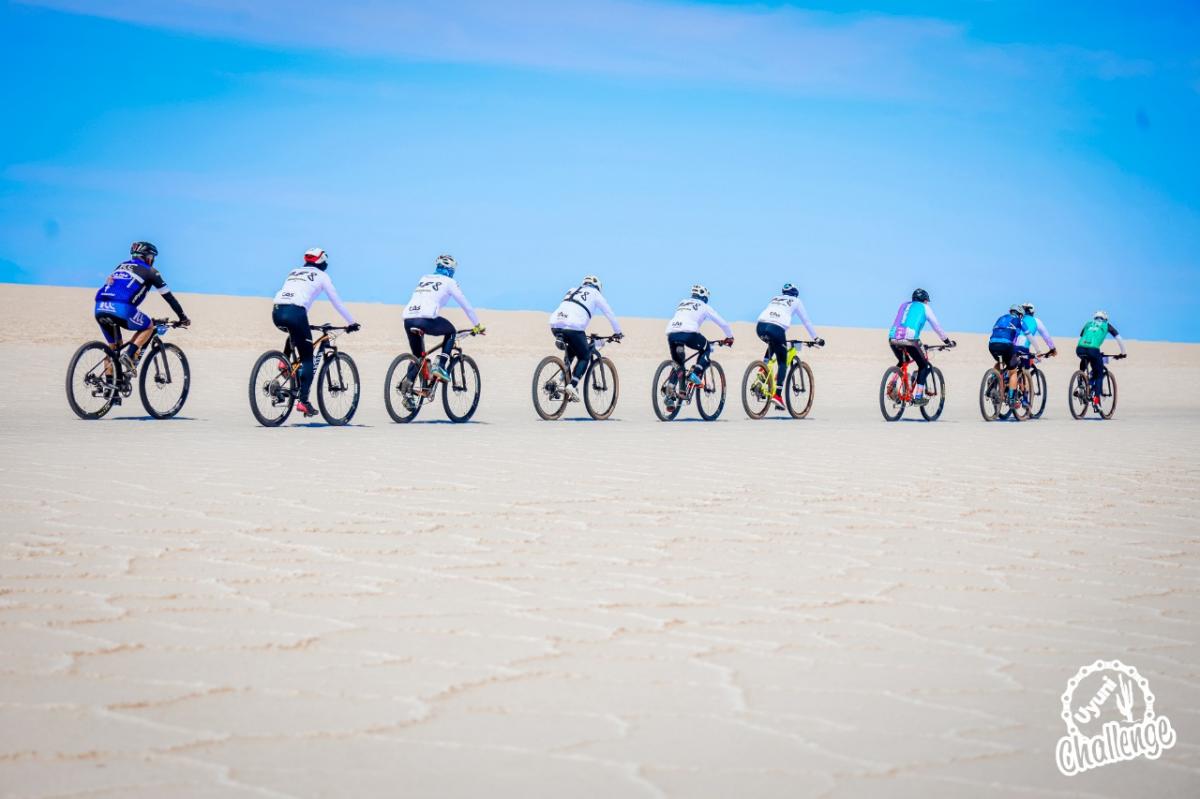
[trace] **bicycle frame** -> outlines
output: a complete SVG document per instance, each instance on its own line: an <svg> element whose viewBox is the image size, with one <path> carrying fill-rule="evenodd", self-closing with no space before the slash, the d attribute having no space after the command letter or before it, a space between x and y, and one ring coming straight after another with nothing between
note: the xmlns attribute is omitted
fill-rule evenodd
<svg viewBox="0 0 1200 799"><path fill-rule="evenodd" d="M588 334L589 350L588 357L588 365L583 374L591 376L597 374L592 368L602 357L600 351L608 342L618 340L613 336L602 336L594 334ZM560 337L557 342L561 342L564 353L563 362L568 379L573 373L573 366L574 358ZM594 384L597 389L604 390L608 388L606 375L601 371L599 382Z"/></svg>
<svg viewBox="0 0 1200 799"><path fill-rule="evenodd" d="M910 379L909 372L909 367L914 361L906 346L904 347L903 360L898 366L899 380L902 390L901 401L911 404L913 402L916 383L915 377ZM931 352L949 349L948 345L931 346L921 345L927 356Z"/></svg>
<svg viewBox="0 0 1200 799"><path fill-rule="evenodd" d="M418 377L421 382L421 387L413 386L412 393L422 403L431 402L436 398L439 381L434 379L430 369L431 359L428 347L424 347L418 361ZM458 337L466 335L478 335L470 328L455 331L455 342L448 355L448 370L451 380L447 383L447 387L465 390L465 368L462 364L461 358L463 351L458 342ZM440 352L449 336L442 338L434 352ZM425 331L419 331L424 342Z"/></svg>
<svg viewBox="0 0 1200 799"><path fill-rule="evenodd" d="M682 366L676 362L671 374L672 384L677 384L681 376L689 372L689 365L698 360L700 355L705 350L696 350L692 355L685 356ZM701 384L694 384L689 381L684 381L685 387L681 399L690 402L691 396L696 390L710 387L707 382L707 368L701 375ZM709 340L705 349L715 346L717 347L726 346L721 340Z"/></svg>

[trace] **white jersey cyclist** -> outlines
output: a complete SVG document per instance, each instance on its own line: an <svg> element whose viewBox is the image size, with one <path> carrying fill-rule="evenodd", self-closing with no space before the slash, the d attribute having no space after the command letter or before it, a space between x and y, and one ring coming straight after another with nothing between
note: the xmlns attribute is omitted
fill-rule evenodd
<svg viewBox="0 0 1200 799"><path fill-rule="evenodd" d="M473 325L479 325L479 319L474 309L462 292L456 280L449 275L433 273L422 276L403 312L403 320L424 319L435 319L439 317L444 306L453 300L461 307Z"/></svg>
<svg viewBox="0 0 1200 799"><path fill-rule="evenodd" d="M816 339L817 335L807 314L806 308L798 296L781 294L774 297L758 317L757 321L778 325L785 330L792 324L793 320L801 322L811 338Z"/></svg>
<svg viewBox="0 0 1200 799"><path fill-rule="evenodd" d="M354 323L353 316L342 302L328 274L315 266L306 265L292 270L285 280L283 285L273 298L276 305L294 305L302 307L307 312L323 292L336 310L350 325Z"/></svg>
<svg viewBox="0 0 1200 799"><path fill-rule="evenodd" d="M666 334L679 333L698 333L705 322L712 322L720 328L726 338L733 338L733 331L729 324L705 301L693 296L680 301L674 314L666 328Z"/></svg>
<svg viewBox="0 0 1200 799"><path fill-rule="evenodd" d="M595 314L599 312L606 318L615 334L621 334L621 327L612 310L601 291L598 279L590 276L580 286L569 291L554 312L550 315L549 322L552 329L565 330L585 331Z"/></svg>

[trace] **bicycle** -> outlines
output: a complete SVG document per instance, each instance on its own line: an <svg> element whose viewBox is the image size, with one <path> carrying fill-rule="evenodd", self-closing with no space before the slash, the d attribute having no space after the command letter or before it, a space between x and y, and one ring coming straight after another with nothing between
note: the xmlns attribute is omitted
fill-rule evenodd
<svg viewBox="0 0 1200 799"><path fill-rule="evenodd" d="M604 336L589 334L589 359L587 368L582 378L583 400L588 413L594 420L607 420L615 409L619 394L619 378L613 362L599 353L608 342L619 342L622 338L616 335ZM552 355L543 358L535 369L532 384L532 397L535 410L543 420L556 420L562 417L569 402L564 389L573 371L572 359L569 353L563 357ZM560 336L555 335L555 347L566 352L566 344Z"/></svg>
<svg viewBox="0 0 1200 799"><path fill-rule="evenodd" d="M786 407L791 417L799 419L806 417L811 409L815 395L815 385L811 367L799 357L803 347L815 347L819 345L814 341L788 340L787 368L783 391ZM745 412L752 419L762 419L771 407L776 388L777 368L776 360L768 349L763 359L750 362L744 374L742 384L742 401Z"/></svg>
<svg viewBox="0 0 1200 799"><path fill-rule="evenodd" d="M410 423L426 403L433 402L443 381L434 377L430 367L431 361L427 347L419 362L414 355L406 353L396 357L389 366L385 382L385 405L390 416L397 423ZM469 329L456 331L456 342L451 350L447 367L450 378L442 392L443 407L448 418L455 423L467 422L477 410L481 391L480 375L476 362L463 352L457 341L464 336L485 335ZM407 378L409 367L417 364L417 376L411 383Z"/></svg>
<svg viewBox="0 0 1200 799"><path fill-rule="evenodd" d="M113 407L132 395L132 378L140 374L138 386L141 401L148 414L155 419L172 418L182 409L190 389L190 370L186 356L178 346L160 341L169 329L180 327L179 323L161 319L153 319L153 331L150 339L143 347L139 363L132 362L127 355L121 354L122 345L119 327L113 345L98 341L86 342L74 354L69 364L66 380L67 399L72 410L81 419L92 420L102 418Z"/></svg>
<svg viewBox="0 0 1200 799"><path fill-rule="evenodd" d="M916 379L909 376L909 367L914 361L906 351L901 366L892 366L885 370L880 386L879 399L881 412L887 422L899 421L907 406L913 404ZM942 371L931 365L925 388L925 396L929 401L925 404L919 406L922 417L927 421L934 421L939 418L944 408L945 398L945 383ZM920 344L926 353L951 349L956 344L947 344L931 346Z"/></svg>
<svg viewBox="0 0 1200 799"><path fill-rule="evenodd" d="M1047 399L1046 379L1043 372L1037 368L1037 363L1050 356L1046 354L1036 355L1031 354L1028 359L1029 366L1017 367L1016 385L1016 405L1009 405L1008 388L1011 371L998 357L994 366L986 371L981 382L979 399L981 415L985 421L1014 419L1018 421L1040 418L1044 412Z"/></svg>
<svg viewBox="0 0 1200 799"><path fill-rule="evenodd" d="M310 325L311 330L320 331L321 335L314 343L314 369L319 411L326 423L332 426L347 425L355 413L360 399L361 385L356 364L349 355L338 350L335 340L347 330L347 326ZM288 337L282 351L274 350L263 353L254 364L249 381L249 404L255 419L263 426L273 427L281 425L290 415L300 392L300 372L302 361Z"/></svg>
<svg viewBox="0 0 1200 799"><path fill-rule="evenodd" d="M670 421L676 418L683 406L696 399L699 415L706 421L715 421L719 416L726 401L726 382L723 369L718 362L711 360L701 376L701 381L698 385L685 378L690 372L689 363L698 359L700 352L696 351L684 360L682 371L677 367L673 359L664 360L657 368L652 385L652 400L655 413L660 421ZM723 340L708 341L709 346L727 346ZM679 380L684 380L683 388L679 388Z"/></svg>
<svg viewBox="0 0 1200 799"><path fill-rule="evenodd" d="M1099 395L1094 392L1092 386L1092 371L1090 362L1081 361L1081 368L1073 373L1069 383L1068 394L1069 409L1073 418L1078 420L1086 416L1089 408L1094 409L1100 417L1106 420L1112 418L1117 404L1117 384L1112 369L1105 368L1105 376ZM1106 365L1111 359L1123 359L1126 355L1120 354L1114 355L1102 354Z"/></svg>

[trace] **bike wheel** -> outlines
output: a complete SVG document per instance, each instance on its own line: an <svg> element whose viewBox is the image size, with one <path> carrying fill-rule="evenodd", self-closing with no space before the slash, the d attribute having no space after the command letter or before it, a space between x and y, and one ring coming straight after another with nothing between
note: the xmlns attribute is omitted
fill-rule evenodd
<svg viewBox="0 0 1200 799"><path fill-rule="evenodd" d="M1106 369L1105 376L1102 387L1100 414L1103 419L1111 419L1115 411L1117 400L1117 387L1114 375L1110 369Z"/></svg>
<svg viewBox="0 0 1200 799"><path fill-rule="evenodd" d="M1086 415L1091 404L1091 388L1085 372L1078 369L1071 377L1068 389L1068 401L1070 413L1074 419L1082 419Z"/></svg>
<svg viewBox="0 0 1200 799"><path fill-rule="evenodd" d="M769 374L766 366L760 359L750 363L744 372L741 389L741 396L744 409L747 415L752 419L760 419L765 416L771 405L771 398L768 394L769 386Z"/></svg>
<svg viewBox="0 0 1200 799"><path fill-rule="evenodd" d="M925 420L934 421L939 418L944 408L945 398L945 386L943 374L937 367L932 367L926 383L925 396L930 400L927 404L920 406L921 413Z"/></svg>
<svg viewBox="0 0 1200 799"><path fill-rule="evenodd" d="M568 403L568 398L563 389L568 380L565 365L562 359L556 356L547 356L539 362L534 372L531 390L534 409L543 420L557 420L562 416Z"/></svg>
<svg viewBox="0 0 1200 799"><path fill-rule="evenodd" d="M81 346L74 354L70 362L66 376L66 392L69 405L78 418L90 420L101 418L109 411L116 400L118 390L113 381L115 362L112 351L107 345L100 342L90 342Z"/></svg>
<svg viewBox="0 0 1200 799"><path fill-rule="evenodd" d="M319 409L327 424L334 426L346 425L352 418L359 402L361 386L356 365L352 358L345 353L338 352L335 356L323 358L322 367L317 379L317 395Z"/></svg>
<svg viewBox="0 0 1200 799"><path fill-rule="evenodd" d="M986 371L981 382L979 393L979 401L980 411L984 421L995 421L1001 414L1003 410L1003 379L1001 374L997 369L993 368Z"/></svg>
<svg viewBox="0 0 1200 799"><path fill-rule="evenodd" d="M155 348L143 364L139 382L139 390L142 403L148 414L157 419L174 417L183 407L190 389L190 371L187 359L181 349L173 344L167 343Z"/></svg>
<svg viewBox="0 0 1200 799"><path fill-rule="evenodd" d="M879 395L880 410L886 421L893 422L899 420L903 414L906 406L903 396L904 390L898 367L893 366L885 370L880 386Z"/></svg>
<svg viewBox="0 0 1200 799"><path fill-rule="evenodd" d="M683 402L677 398L677 381L671 378L675 368L674 361L666 360L659 365L655 373L651 388L653 408L657 417L660 421L671 421L677 417Z"/></svg>
<svg viewBox="0 0 1200 799"><path fill-rule="evenodd" d="M1010 406L1012 418L1017 421L1024 421L1029 419L1031 414L1030 403L1030 378L1027 370L1021 369L1017 371L1016 382L1017 386L1014 398L1014 405Z"/></svg>
<svg viewBox="0 0 1200 799"><path fill-rule="evenodd" d="M455 422L460 423L468 421L476 411L480 399L481 385L479 370L475 362L470 356L462 355L453 359L447 367L451 378L442 388L443 405L448 418Z"/></svg>
<svg viewBox="0 0 1200 799"><path fill-rule="evenodd" d="M706 421L716 420L722 412L726 399L726 383L723 369L717 361L710 361L702 376L702 383L695 390L699 415Z"/></svg>
<svg viewBox="0 0 1200 799"><path fill-rule="evenodd" d="M281 351L268 351L259 357L252 370L249 383L249 402L252 413L260 424L266 426L277 426L283 423L291 413L296 398L298 374L294 380L290 363Z"/></svg>
<svg viewBox="0 0 1200 799"><path fill-rule="evenodd" d="M786 378L784 394L788 411L793 418L800 419L805 418L811 410L815 396L815 384L813 374L809 364L798 361L793 363Z"/></svg>
<svg viewBox="0 0 1200 799"><path fill-rule="evenodd" d="M415 418L424 400L413 393L411 385L406 391L403 385L411 366L415 366L416 358L410 354L401 354L394 359L387 370L384 387L385 395L385 406L390 417L397 423L409 423ZM419 373L415 380L420 380Z"/></svg>
<svg viewBox="0 0 1200 799"><path fill-rule="evenodd" d="M605 356L593 361L584 378L584 400L586 409L594 420L607 420L614 411L619 395L619 379L613 362Z"/></svg>
<svg viewBox="0 0 1200 799"><path fill-rule="evenodd" d="M1048 399L1046 378L1044 373L1039 369L1035 367L1030 370L1030 419L1040 419L1044 413Z"/></svg>

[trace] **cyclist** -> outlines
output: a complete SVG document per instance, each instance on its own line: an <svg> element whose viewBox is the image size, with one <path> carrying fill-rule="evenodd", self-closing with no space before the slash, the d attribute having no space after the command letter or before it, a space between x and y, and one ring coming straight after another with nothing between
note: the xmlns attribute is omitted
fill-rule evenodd
<svg viewBox="0 0 1200 799"><path fill-rule="evenodd" d="M271 321L278 329L287 333L291 344L301 358L299 397L295 407L306 417L314 416L317 412L310 402L309 396L314 376L314 348L308 312L315 301L323 292L337 311L347 321L349 333L361 328L343 303L326 271L328 266L327 253L321 248L311 248L304 253L304 264L290 271L283 285L275 295Z"/></svg>
<svg viewBox="0 0 1200 799"><path fill-rule="evenodd" d="M461 307L473 325L472 332L480 334L485 331L474 309L462 292L454 276L458 264L452 256L443 253L435 261L435 272L421 277L403 313L404 326L412 352L417 360L409 366L408 373L401 386L403 391L409 391L417 375L418 365L426 355L424 340L426 334L444 337L441 353L430 371L437 380L448 381L450 376L447 370L449 356L456 339L456 330L454 324L440 314L443 307L452 299Z"/></svg>
<svg viewBox="0 0 1200 799"><path fill-rule="evenodd" d="M898 362L898 366L903 366L907 354L918 366L917 383L914 393L913 404L924 405L928 403L928 399L925 395L925 385L931 366L920 341L920 335L927 322L946 345L953 347L957 344L943 332L930 304L930 296L926 290L919 288L912 293L911 301L902 302L889 331L889 345Z"/></svg>
<svg viewBox="0 0 1200 799"><path fill-rule="evenodd" d="M579 286L568 291L559 306L550 316L549 320L552 334L563 344L569 357L575 360L569 382L564 388L569 401L580 401L576 386L588 367L592 346L586 335L586 329L596 310L603 314L612 328L614 336L618 340L624 336L619 323L602 293L602 283L596 275L589 275L584 277Z"/></svg>
<svg viewBox="0 0 1200 799"><path fill-rule="evenodd" d="M1028 357L1031 345L1036 353L1036 338L1040 336L1048 350L1047 357L1053 357L1057 355L1057 348L1042 320L1036 316L1036 309L1033 303L1024 303L1021 307L1023 314L1023 335L1018 337L1016 344L1018 355L1023 353L1024 359L1021 364L1024 368L1029 365Z"/></svg>
<svg viewBox="0 0 1200 799"><path fill-rule="evenodd" d="M712 344L699 332L705 321L711 321L721 329L725 337L722 342L731 346L734 340L732 328L709 304L710 291L705 287L698 284L692 287L690 297L680 301L674 315L668 323L666 330L670 356L676 364L680 390L684 388L684 381L699 385L702 381L702 374L709 364ZM687 348L697 350L699 354L696 364L685 376L684 366Z"/></svg>
<svg viewBox="0 0 1200 799"><path fill-rule="evenodd" d="M1002 364L1008 375L1007 393L1010 405L1015 395L1017 384L1017 368L1020 364L1017 341L1024 335L1023 308L1018 305L1012 305L1008 312L997 319L992 329L988 344L989 353ZM1027 356L1029 351L1027 345L1023 350Z"/></svg>
<svg viewBox="0 0 1200 799"><path fill-rule="evenodd" d="M136 365L142 348L152 337L152 320L138 309L151 287L157 291L176 315L180 326L187 327L190 323L178 300L169 289L162 275L154 266L158 251L152 243L138 240L132 244L130 250L131 258L117 265L95 295L94 316L107 342L112 346L120 340L120 328L131 331L133 335L121 356L123 368L131 372Z"/></svg>
<svg viewBox="0 0 1200 799"><path fill-rule="evenodd" d="M1076 353L1080 360L1080 370L1091 366L1092 381L1093 405L1099 406L1105 372L1104 357L1100 350L1101 346L1110 334L1120 346L1120 354L1115 357L1121 359L1126 357L1126 350L1124 342L1115 327L1110 324L1108 315L1104 310L1098 310L1082 329L1077 345Z"/></svg>
<svg viewBox="0 0 1200 799"><path fill-rule="evenodd" d="M824 346L825 340L817 336L808 316L804 305L799 298L799 290L793 283L784 283L780 294L774 297L758 318L756 329L756 335L767 344L777 364L774 396L772 400L776 407L781 409L785 407L781 393L782 383L786 376L788 344L787 339L788 329L794 318L801 322L817 346Z"/></svg>

